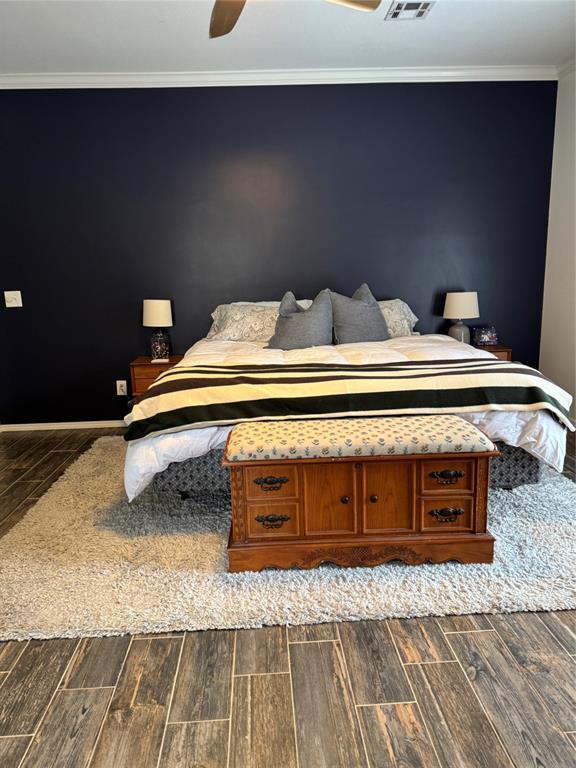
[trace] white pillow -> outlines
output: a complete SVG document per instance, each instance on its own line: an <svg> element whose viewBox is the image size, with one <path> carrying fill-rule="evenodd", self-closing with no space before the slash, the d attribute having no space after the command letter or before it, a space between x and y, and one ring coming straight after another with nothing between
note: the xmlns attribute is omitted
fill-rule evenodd
<svg viewBox="0 0 576 768"><path fill-rule="evenodd" d="M213 322L207 335L208 339L227 341L250 341L268 342L274 334L280 301L264 301L262 302L236 302L217 306L212 314ZM385 319L391 338L403 336L419 335L413 330L418 318L404 301L397 299L378 302ZM312 300L298 300L299 305L306 310L311 306Z"/></svg>
<svg viewBox="0 0 576 768"><path fill-rule="evenodd" d="M378 303L385 318L389 333L390 338L413 335L419 335L414 330L414 326L418 321L418 317L414 314L409 306L403 301L399 299L391 299L393 300L379 301Z"/></svg>
<svg viewBox="0 0 576 768"><path fill-rule="evenodd" d="M210 340L237 341L252 341L268 342L274 335L280 302L236 302L217 306L212 315L213 323L207 335ZM303 308L307 308L312 304L311 300L302 300L298 302Z"/></svg>

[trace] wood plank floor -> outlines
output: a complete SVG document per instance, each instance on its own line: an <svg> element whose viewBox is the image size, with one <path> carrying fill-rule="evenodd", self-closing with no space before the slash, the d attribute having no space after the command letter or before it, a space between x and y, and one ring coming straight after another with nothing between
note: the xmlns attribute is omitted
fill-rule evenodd
<svg viewBox="0 0 576 768"><path fill-rule="evenodd" d="M576 765L576 610L552 613L471 616L361 622L298 627L67 640L0 643L0 768L369 768L569 768ZM0 537L19 521L40 496L97 437L120 430L49 431L0 433ZM564 474L576 481L576 453L572 435Z"/></svg>

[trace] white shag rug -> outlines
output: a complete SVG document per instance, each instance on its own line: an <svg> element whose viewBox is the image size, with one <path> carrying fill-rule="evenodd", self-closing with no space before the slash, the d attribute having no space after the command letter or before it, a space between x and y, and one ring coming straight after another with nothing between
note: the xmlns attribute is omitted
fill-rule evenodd
<svg viewBox="0 0 576 768"><path fill-rule="evenodd" d="M300 570L228 574L226 548L229 526L229 511L220 509L209 515L196 513L190 502L167 502L149 489L129 506L121 484L125 443L120 437L103 437L78 459L13 529L0 539L0 640L36 638L69 637L207 629L435 615L575 609L576 535L573 520L576 509L576 484L556 473L538 485L490 493L490 529L496 538L496 555L493 565L463 565L455 563L415 566L393 563L373 568L342 569L330 565L307 571Z"/></svg>

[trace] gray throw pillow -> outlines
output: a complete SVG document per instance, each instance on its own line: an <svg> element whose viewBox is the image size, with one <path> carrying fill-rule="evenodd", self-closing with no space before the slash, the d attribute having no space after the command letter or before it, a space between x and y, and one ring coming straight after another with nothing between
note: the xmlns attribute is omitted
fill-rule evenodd
<svg viewBox="0 0 576 768"><path fill-rule="evenodd" d="M389 336L387 325L379 305L365 282L350 298L334 292L330 293L333 312L334 335L337 344L388 340Z"/></svg>
<svg viewBox="0 0 576 768"><path fill-rule="evenodd" d="M329 290L325 289L318 294L308 309L304 309L298 305L293 292L287 292L280 303L279 312L274 335L268 344L268 348L290 350L332 344L332 307Z"/></svg>

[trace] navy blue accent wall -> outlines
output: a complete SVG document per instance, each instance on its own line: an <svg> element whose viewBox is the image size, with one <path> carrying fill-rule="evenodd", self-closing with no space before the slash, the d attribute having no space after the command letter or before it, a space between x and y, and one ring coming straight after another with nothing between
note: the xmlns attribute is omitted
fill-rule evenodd
<svg viewBox="0 0 576 768"><path fill-rule="evenodd" d="M0 289L22 289L24 309L0 309L1 422L105 419L122 417L127 402L115 395L115 379L128 378L128 360L147 351L148 332L140 327L142 298L172 297L175 307L174 348L180 353L207 332L214 305L234 300L279 299L287 288L306 298L325 287L350 293L366 280L378 297L403 297L421 318L419 331L430 332L443 328L442 303L446 290L478 290L483 322L495 323L503 342L514 346L514 357L534 366L538 361L556 89L553 82L395 84L181 89L0 92Z"/></svg>

